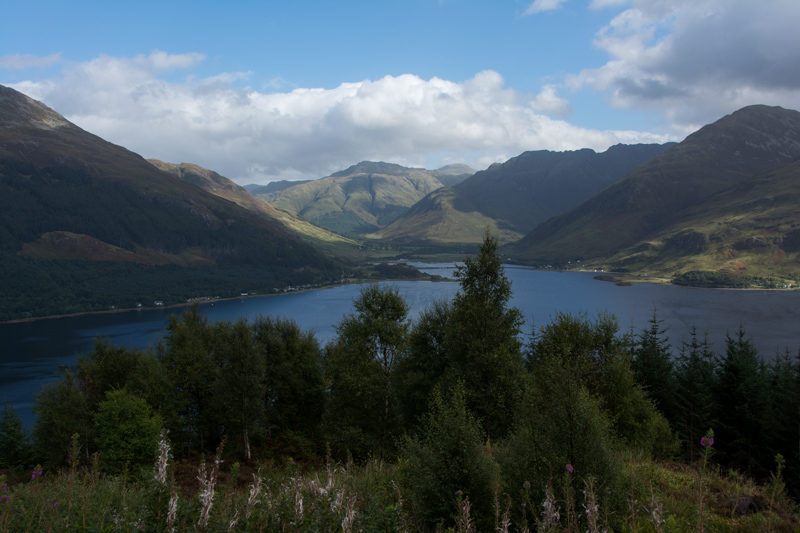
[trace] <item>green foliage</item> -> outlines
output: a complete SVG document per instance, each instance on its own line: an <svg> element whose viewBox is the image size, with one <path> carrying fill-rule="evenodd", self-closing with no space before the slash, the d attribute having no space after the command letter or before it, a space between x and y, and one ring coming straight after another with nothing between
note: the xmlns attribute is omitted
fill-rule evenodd
<svg viewBox="0 0 800 533"><path fill-rule="evenodd" d="M715 356L706 338L699 341L696 327L692 327L690 343L684 342L675 368L676 388L676 410L678 414L675 426L682 441L685 459L692 463L699 457L700 441L707 428L714 426L714 390L716 365Z"/></svg>
<svg viewBox="0 0 800 533"><path fill-rule="evenodd" d="M21 419L12 406L5 403L2 418L0 418L0 468L22 469L31 466L32 461L31 452L30 439L25 430Z"/></svg>
<svg viewBox="0 0 800 533"><path fill-rule="evenodd" d="M456 512L455 502L460 497L469 498L472 505L473 515L480 530L489 530L492 516L491 504L496 468L495 462L482 445L482 435L477 421L467 407L464 383L458 382L443 394L440 388L435 389L430 402L430 410L424 420L419 435L415 437L408 437L402 442L399 475L409 495L417 519L431 529L439 523L452 524L451 518Z"/></svg>
<svg viewBox="0 0 800 533"><path fill-rule="evenodd" d="M317 433L325 407L324 388L324 379L322 369L322 354L319 344L312 333L304 331L292 320L258 316L253 324L256 347L264 366L264 395L265 417L264 425L269 436L286 431L302 433L310 436Z"/></svg>
<svg viewBox="0 0 800 533"><path fill-rule="evenodd" d="M618 480L621 470L621 447L614 437L613 424L601 406L600 398L592 395L580 381L575 379L569 370L554 361L548 361L531 374L514 432L499 457L507 494L517 494L527 485L532 503L544 501L546 488L550 486L554 494L579 493L583 488L583 480L593 478L598 495L619 488ZM573 468L573 472L567 473L567 464Z"/></svg>
<svg viewBox="0 0 800 533"><path fill-rule="evenodd" d="M213 328L213 359L218 372L213 389L213 402L215 418L223 422L225 432L232 435L240 436L246 460L251 460L250 437L251 431L264 416L265 405L263 391L265 376L265 362L256 349L253 329L246 319L242 318L234 322L217 322Z"/></svg>
<svg viewBox="0 0 800 533"><path fill-rule="evenodd" d="M675 404L676 388L672 355L668 339L664 334L666 330L662 329L655 310L650 322L650 327L640 332L634 349L631 367L637 381L653 401L657 409L675 426L677 417Z"/></svg>
<svg viewBox="0 0 800 533"><path fill-rule="evenodd" d="M201 314L198 307L194 306L179 316L170 315L167 326L167 334L163 344L160 348L159 358L174 388L168 409L177 415L172 427L174 440L187 450L216 446L220 438L215 421L215 407L214 390L219 371L213 359L214 329Z"/></svg>
<svg viewBox="0 0 800 533"><path fill-rule="evenodd" d="M676 285L695 287L718 288L746 288L751 286L753 277L744 275L710 271L689 271L678 275L672 279L672 283Z"/></svg>
<svg viewBox="0 0 800 533"><path fill-rule="evenodd" d="M35 459L47 465L65 464L72 437L76 433L80 435L84 448L90 440L93 431L92 416L85 396L80 389L79 383L71 369L63 369L59 380L44 387L36 397L33 411L36 416L32 433Z"/></svg>
<svg viewBox="0 0 800 533"><path fill-rule="evenodd" d="M354 302L356 314L345 317L337 327L338 339L326 349L325 367L329 386L329 403L326 425L338 444L362 457L371 450L382 456L388 452L400 429L394 389L395 369L404 353L408 328L407 317L408 307L397 290L369 284Z"/></svg>
<svg viewBox="0 0 800 533"><path fill-rule="evenodd" d="M615 317L602 313L592 322L585 316L558 313L552 322L544 326L534 336L528 355L528 369L535 377L553 366L561 367L571 379L577 381L592 395L597 397L603 410L612 422L615 435L630 447L642 450L661 458L668 458L675 452L677 442L668 425L636 380L631 369L631 339L619 335L619 327Z"/></svg>
<svg viewBox="0 0 800 533"><path fill-rule="evenodd" d="M505 274L498 251L498 241L487 232L476 256L466 258L463 265L456 267L455 277L462 286L453 301L452 313L448 322L448 341L451 353L449 370L456 378L464 381L468 405L482 423L488 434L494 438L502 437L510 430L522 387L523 368L520 342L518 338L523 320L521 312L516 308L507 308L511 295L511 285Z"/></svg>
<svg viewBox="0 0 800 533"><path fill-rule="evenodd" d="M111 472L121 472L126 465L139 465L152 464L155 459L156 446L163 424L160 416L152 414L150 406L143 400L122 389L107 392L105 401L99 403L94 419L97 447L102 459L103 468Z"/></svg>
<svg viewBox="0 0 800 533"><path fill-rule="evenodd" d="M734 337L728 336L726 342L726 353L720 360L715 390L717 448L721 459L727 465L757 476L766 476L773 461L772 450L763 445L764 437L771 434L772 420L768 392L769 378L766 366L741 326Z"/></svg>

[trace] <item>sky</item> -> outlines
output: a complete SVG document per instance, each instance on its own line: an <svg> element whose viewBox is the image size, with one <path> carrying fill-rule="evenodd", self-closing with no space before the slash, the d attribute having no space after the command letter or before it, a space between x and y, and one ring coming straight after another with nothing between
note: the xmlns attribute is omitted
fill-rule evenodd
<svg viewBox="0 0 800 533"><path fill-rule="evenodd" d="M40 100L80 127L148 158L199 164L243 184L324 177L366 159L432 169L463 162L478 170L531 150L607 149L610 145L674 141L746 105L765 104L800 110L800 0L423 0L99 1L1 0L0 5L0 83Z"/></svg>

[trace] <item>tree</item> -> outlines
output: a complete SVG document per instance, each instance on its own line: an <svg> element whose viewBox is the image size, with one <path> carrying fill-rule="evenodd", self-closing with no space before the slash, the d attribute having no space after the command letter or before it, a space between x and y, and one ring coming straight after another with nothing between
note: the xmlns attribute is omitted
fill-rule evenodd
<svg viewBox="0 0 800 533"><path fill-rule="evenodd" d="M33 411L36 416L33 429L34 454L37 460L48 464L59 465L66 461L73 434L79 434L85 449L94 430L87 400L80 388L72 369L63 369L59 380L44 387L36 397Z"/></svg>
<svg viewBox="0 0 800 533"><path fill-rule="evenodd" d="M220 438L214 414L214 389L217 376L217 368L213 360L213 329L196 305L180 314L180 318L170 314L167 325L167 334L164 341L159 348L159 359L174 389L169 408L176 415L175 424L172 428L174 437L186 450L211 444L212 437Z"/></svg>
<svg viewBox="0 0 800 533"><path fill-rule="evenodd" d="M527 365L529 371L534 377L534 383L542 381L537 376L553 372L552 368L561 368L561 374L578 383L592 396L597 398L603 411L612 422L616 436L627 444L644 450L658 458L669 458L675 451L677 443L667 421L657 410L635 379L630 367L631 361L630 340L625 336L620 336L617 320L612 315L600 313L593 322L585 315L576 316L566 313L558 313L554 319L534 334L529 350Z"/></svg>
<svg viewBox="0 0 800 533"><path fill-rule="evenodd" d="M521 312L516 308L507 307L511 297L511 284L506 276L498 250L498 242L487 230L477 255L465 258L464 263L456 268L455 275L461 286L453 301L452 310L447 325L450 382L460 379L464 381L468 404L491 437L503 437L510 429L522 389L523 365L519 337L523 320Z"/></svg>
<svg viewBox="0 0 800 533"><path fill-rule="evenodd" d="M716 419L719 425L714 428L719 460L727 465L741 470L755 476L766 476L774 460L769 447L763 445L765 435L768 435L771 422L768 393L768 375L763 361L741 325L735 337L726 336L726 353L720 362L715 390Z"/></svg>
<svg viewBox="0 0 800 533"><path fill-rule="evenodd" d="M381 456L385 455L391 442L392 435L401 425L393 423L398 413L393 401L393 383L396 364L404 352L408 327L407 316L409 308L397 290L370 284L362 290L358 299L354 303L356 314L347 316L336 326L338 337L326 350L326 369L329 385L328 429L339 434L341 443L355 451L378 450Z"/></svg>
<svg viewBox="0 0 800 533"><path fill-rule="evenodd" d="M490 454L486 453L482 444L483 435L478 422L467 407L464 383L456 382L446 394L436 387L430 400L430 408L424 419L419 435L405 438L401 446L400 479L408 489L414 510L421 521L431 528L443 522L452 522L451 518L455 513L456 494L469 499L479 530L484 531L491 529L491 508L495 464Z"/></svg>
<svg viewBox="0 0 800 533"><path fill-rule="evenodd" d="M94 422L97 434L96 440L104 468L111 472L119 472L126 464L135 465L152 464L155 458L158 438L163 426L160 416L152 414L150 406L143 400L122 389L107 392L105 400L99 404L97 412L94 416Z"/></svg>
<svg viewBox="0 0 800 533"><path fill-rule="evenodd" d="M263 384L265 377L265 364L256 347L253 331L246 319L242 318L234 322L217 322L213 327L213 358L218 370L215 386L215 406L219 425L234 434L240 435L246 459L251 460L250 434L253 427L263 418L264 408Z"/></svg>
<svg viewBox="0 0 800 533"><path fill-rule="evenodd" d="M448 325L452 311L452 304L446 300L438 300L421 312L411 328L408 338L408 350L406 356L402 358L397 367L397 392L403 415L403 421L407 428L415 426L428 411L428 402L434 389L442 381L452 362L448 340Z"/></svg>
<svg viewBox="0 0 800 533"><path fill-rule="evenodd" d="M2 418L0 418L0 468L7 468L20 469L30 465L31 461L31 456L30 439L26 433L21 419L12 406L5 403Z"/></svg>
<svg viewBox="0 0 800 533"><path fill-rule="evenodd" d="M631 366L637 381L648 394L658 408L673 425L677 426L675 403L676 389L672 356L668 337L664 336L665 330L660 327L661 322L657 317L655 308L648 328L640 332L634 350L633 362Z"/></svg>
<svg viewBox="0 0 800 533"><path fill-rule="evenodd" d="M716 365L715 356L706 338L699 342L696 327L693 326L689 343L684 342L675 370L676 382L676 428L683 442L686 458L690 463L694 462L699 449L702 436L711 428L716 427L713 420L714 406L714 385Z"/></svg>
<svg viewBox="0 0 800 533"><path fill-rule="evenodd" d="M295 321L258 316L253 324L256 349L264 367L264 382L262 388L266 432L271 437L285 431L302 433L310 437L317 429L321 421L325 405L321 349L312 332L303 332Z"/></svg>

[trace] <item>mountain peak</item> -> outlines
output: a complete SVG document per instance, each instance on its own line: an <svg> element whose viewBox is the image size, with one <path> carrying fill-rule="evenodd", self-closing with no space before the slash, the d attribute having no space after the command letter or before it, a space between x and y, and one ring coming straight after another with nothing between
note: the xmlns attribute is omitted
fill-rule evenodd
<svg viewBox="0 0 800 533"><path fill-rule="evenodd" d="M25 126L48 130L63 126L73 126L64 117L45 105L11 88L0 85L0 127L7 128Z"/></svg>

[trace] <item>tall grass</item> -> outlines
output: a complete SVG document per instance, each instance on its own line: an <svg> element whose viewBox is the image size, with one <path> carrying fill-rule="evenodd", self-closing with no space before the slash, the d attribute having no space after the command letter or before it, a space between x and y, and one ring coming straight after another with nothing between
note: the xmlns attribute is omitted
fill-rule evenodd
<svg viewBox="0 0 800 533"><path fill-rule="evenodd" d="M100 458L96 456L81 466L73 449L70 465L61 471L36 469L32 472L0 475L0 533L37 531L128 532L317 531L321 532L392 531L418 531L432 528L419 522L404 502L403 488L394 482L394 466L376 459L361 465L335 463L329 459L320 467L305 469L289 460L284 466L248 464L249 475L242 473L239 463L227 465L221 446L211 461L198 464L194 486L177 486L167 436L162 434L158 458L152 469L133 478L127 474L108 476L100 473ZM530 502L524 486L521 499L496 492L494 530L501 533L533 531L569 532L644 531L794 531L800 527L796 508L783 489L780 460L777 474L769 484L760 486L733 472L722 473L706 459L698 468L672 463L663 464L631 457L623 473L632 486L621 507L610 504L611 494L596 494L596 479L584 479L582 491L565 490L560 496L547 487L544 502ZM452 498L452 522L449 531L478 533L471 512L472 501L457 492Z"/></svg>

